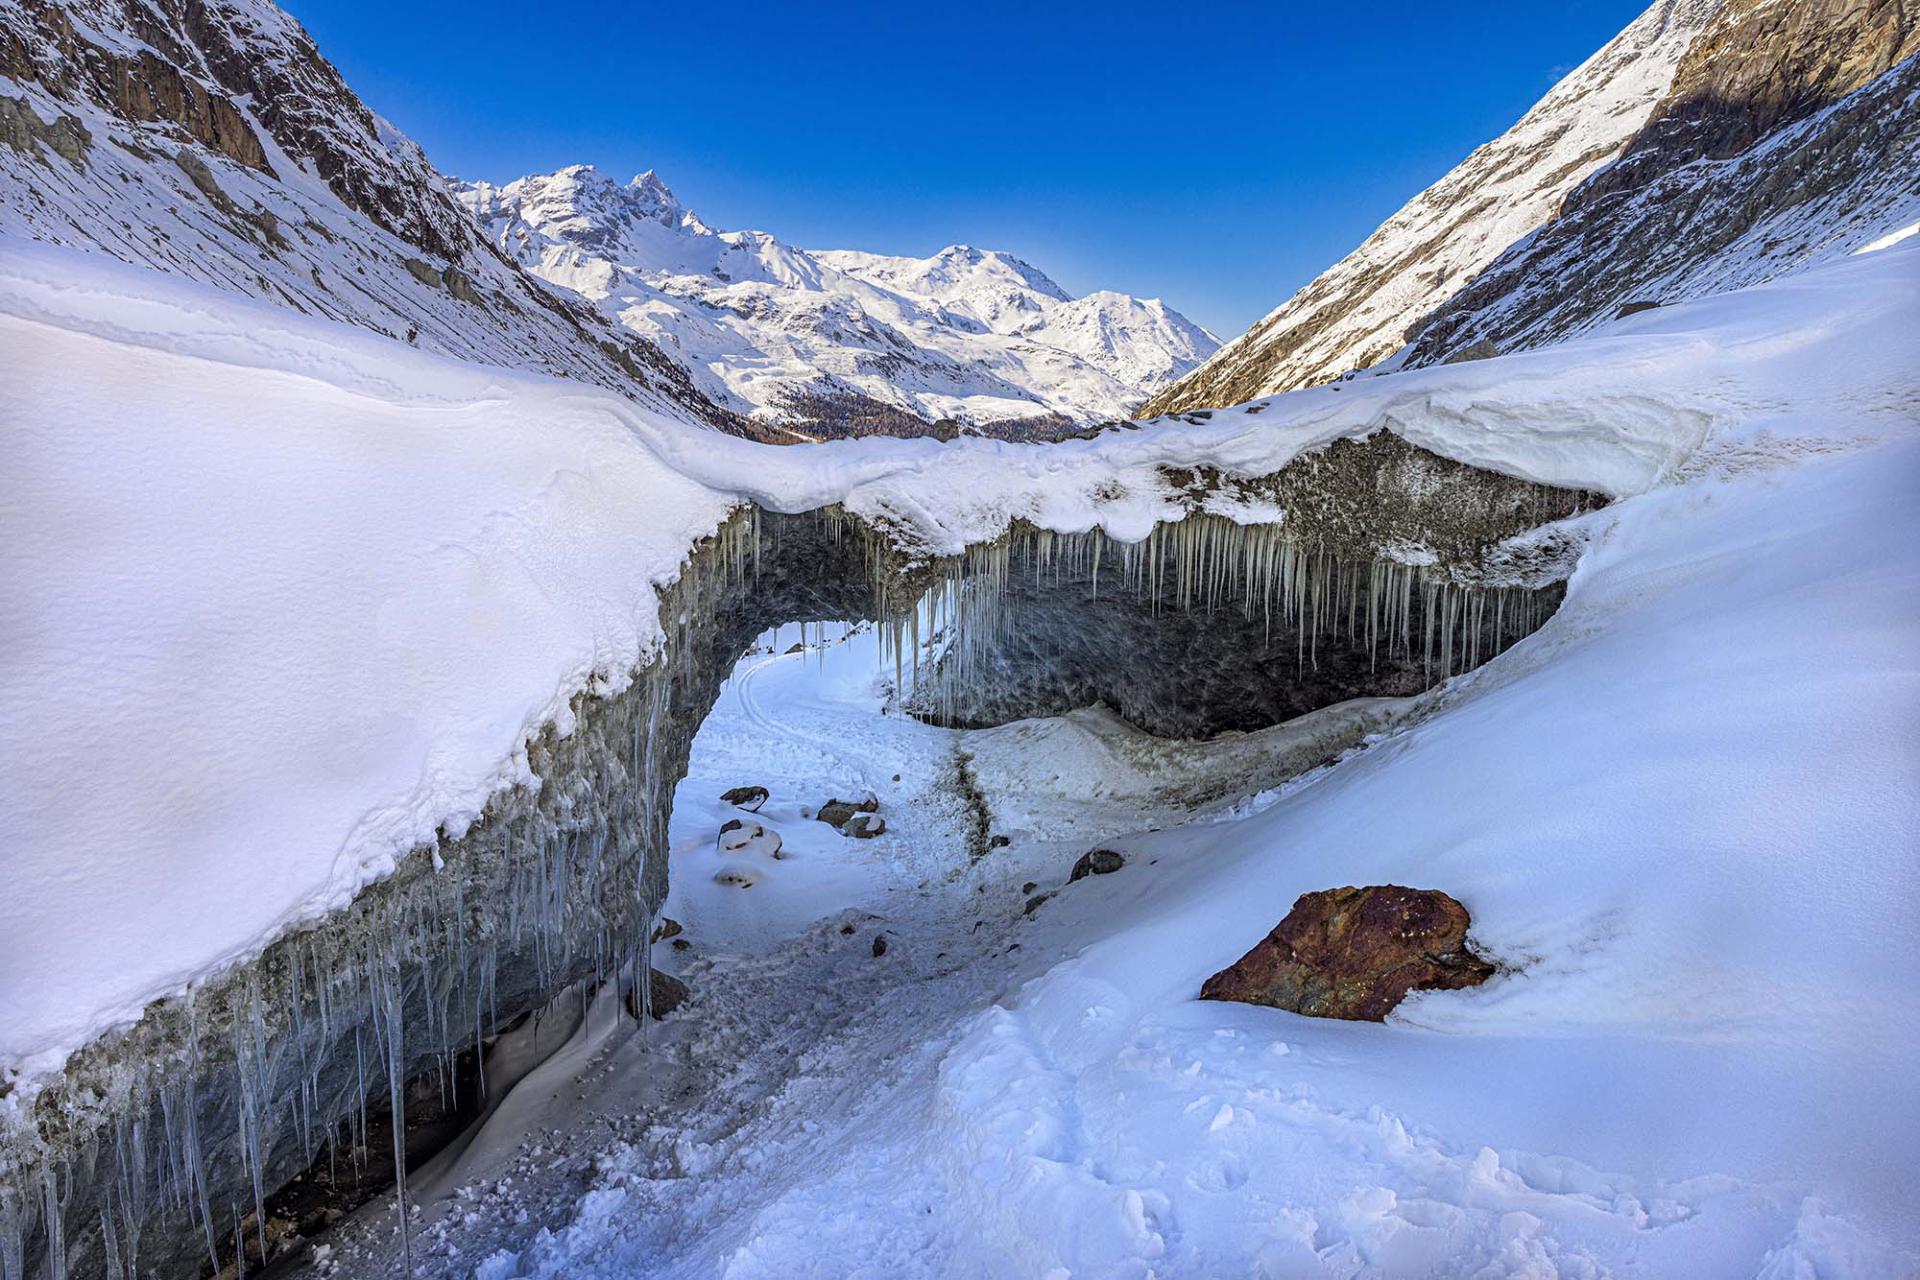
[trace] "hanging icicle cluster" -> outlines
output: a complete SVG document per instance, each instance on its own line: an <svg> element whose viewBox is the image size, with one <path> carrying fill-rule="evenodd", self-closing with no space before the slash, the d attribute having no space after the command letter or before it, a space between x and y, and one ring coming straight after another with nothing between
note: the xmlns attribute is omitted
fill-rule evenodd
<svg viewBox="0 0 1920 1280"><path fill-rule="evenodd" d="M1210 615L1225 608L1262 623L1269 644L1277 624L1293 632L1297 670L1317 670L1322 644L1332 641L1366 649L1370 662L1417 657L1429 685L1474 667L1538 628L1553 611L1547 592L1458 580L1446 570L1378 557L1356 560L1295 537L1282 525L1244 525L1210 514L1197 514L1175 523L1158 525L1140 542L1121 542L1098 530L1065 534L1021 524L995 543L976 546L946 565L940 577L913 605L887 615L883 645L893 664L897 688L946 723L988 654L1020 623L1018 604L1009 602L1009 587L1015 572L1035 589L1132 595L1156 614L1165 609Z"/></svg>

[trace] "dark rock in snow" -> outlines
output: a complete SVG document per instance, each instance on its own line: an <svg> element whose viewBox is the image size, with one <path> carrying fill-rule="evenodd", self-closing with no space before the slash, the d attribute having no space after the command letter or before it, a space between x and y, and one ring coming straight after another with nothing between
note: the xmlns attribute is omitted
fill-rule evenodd
<svg viewBox="0 0 1920 1280"><path fill-rule="evenodd" d="M677 921L669 917L663 917L652 933L652 940L656 942L678 937L683 931L683 926Z"/></svg>
<svg viewBox="0 0 1920 1280"><path fill-rule="evenodd" d="M1089 851L1078 860L1070 873L1069 882L1077 881L1089 875L1106 875L1117 871L1125 865L1125 856L1117 851L1101 848Z"/></svg>
<svg viewBox="0 0 1920 1280"><path fill-rule="evenodd" d="M690 990L684 982L655 968L649 972L649 999L651 1016L656 1020L661 1020L682 1006L690 996ZM628 1011L637 1018L639 1014L635 998L638 989L628 994Z"/></svg>
<svg viewBox="0 0 1920 1280"><path fill-rule="evenodd" d="M720 798L723 803L752 812L757 812L770 796L767 788L760 786L742 786L733 788L723 793Z"/></svg>
<svg viewBox="0 0 1920 1280"><path fill-rule="evenodd" d="M1633 300L1622 304L1616 312L1615 319L1619 319L1643 312L1659 308L1662 304L1656 300Z"/></svg>
<svg viewBox="0 0 1920 1280"><path fill-rule="evenodd" d="M877 958L885 955L889 945L884 935L876 935L873 940L872 947L872 955Z"/></svg>
<svg viewBox="0 0 1920 1280"><path fill-rule="evenodd" d="M1036 895L1028 899L1023 908L1023 915L1031 916L1041 906L1054 895L1050 892Z"/></svg>
<svg viewBox="0 0 1920 1280"><path fill-rule="evenodd" d="M872 838L885 833L886 827L884 819L872 814L857 814L839 827L840 834L847 837L862 839Z"/></svg>
<svg viewBox="0 0 1920 1280"><path fill-rule="evenodd" d="M832 798L822 805L815 816L819 820L837 828L842 827L857 814L878 812L879 802L870 792L859 801L855 802ZM867 834L879 834L878 830Z"/></svg>
<svg viewBox="0 0 1920 1280"><path fill-rule="evenodd" d="M1029 881L1024 883L1021 887L1022 894L1031 894L1037 887L1037 883Z"/></svg>
<svg viewBox="0 0 1920 1280"><path fill-rule="evenodd" d="M1471 919L1463 905L1443 892L1388 885L1338 888L1304 894L1270 934L1233 965L1211 976L1202 987L1201 998L1265 1005L1317 1017L1380 1021L1412 990L1471 988L1492 976L1496 967L1470 951L1465 941Z"/></svg>
<svg viewBox="0 0 1920 1280"><path fill-rule="evenodd" d="M428 263L417 258L409 257L404 259L402 264L415 279L424 285L436 288L444 287L442 272Z"/></svg>

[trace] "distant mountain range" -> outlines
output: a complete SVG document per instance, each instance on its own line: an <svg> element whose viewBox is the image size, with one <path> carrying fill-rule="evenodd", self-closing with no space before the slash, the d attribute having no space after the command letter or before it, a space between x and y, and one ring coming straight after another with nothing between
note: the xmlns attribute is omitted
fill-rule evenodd
<svg viewBox="0 0 1920 1280"><path fill-rule="evenodd" d="M1040 270L1008 254L955 245L925 259L800 249L759 231L716 231L680 203L652 171L622 186L587 165L500 185L456 184L452 189L495 246L531 274L598 304L609 316L686 364L703 393L724 406L804 434L867 422L910 431L944 418L1001 434L1122 418L1147 395L1200 364L1220 346L1213 335L1162 303L1105 291L1074 299Z"/></svg>

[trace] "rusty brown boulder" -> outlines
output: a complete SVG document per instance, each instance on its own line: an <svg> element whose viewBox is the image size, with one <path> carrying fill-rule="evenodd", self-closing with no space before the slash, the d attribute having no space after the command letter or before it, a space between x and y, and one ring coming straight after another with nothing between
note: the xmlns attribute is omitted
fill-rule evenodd
<svg viewBox="0 0 1920 1280"><path fill-rule="evenodd" d="M1210 977L1202 987L1201 998L1267 1005L1311 1016L1381 1022L1409 991L1476 987L1495 972L1495 966L1471 952L1465 941L1471 919L1463 905L1444 892L1386 885L1337 888L1303 894L1272 932L1234 964Z"/></svg>

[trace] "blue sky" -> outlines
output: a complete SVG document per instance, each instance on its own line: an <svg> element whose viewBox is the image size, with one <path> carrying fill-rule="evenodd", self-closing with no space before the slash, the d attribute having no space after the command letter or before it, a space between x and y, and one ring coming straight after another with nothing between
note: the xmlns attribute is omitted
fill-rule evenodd
<svg viewBox="0 0 1920 1280"><path fill-rule="evenodd" d="M498 181L585 161L623 179L650 166L711 225L760 228L804 246L925 255L955 241L1010 251L1040 266L1074 294L1105 287L1163 299L1226 338L1236 334L1357 243L1404 200L1512 122L1557 79L1633 19L1646 0L1484 0L1480 3L1250 4L841 4L496 4L489 0L285 0L364 99L421 143L443 172Z"/></svg>

